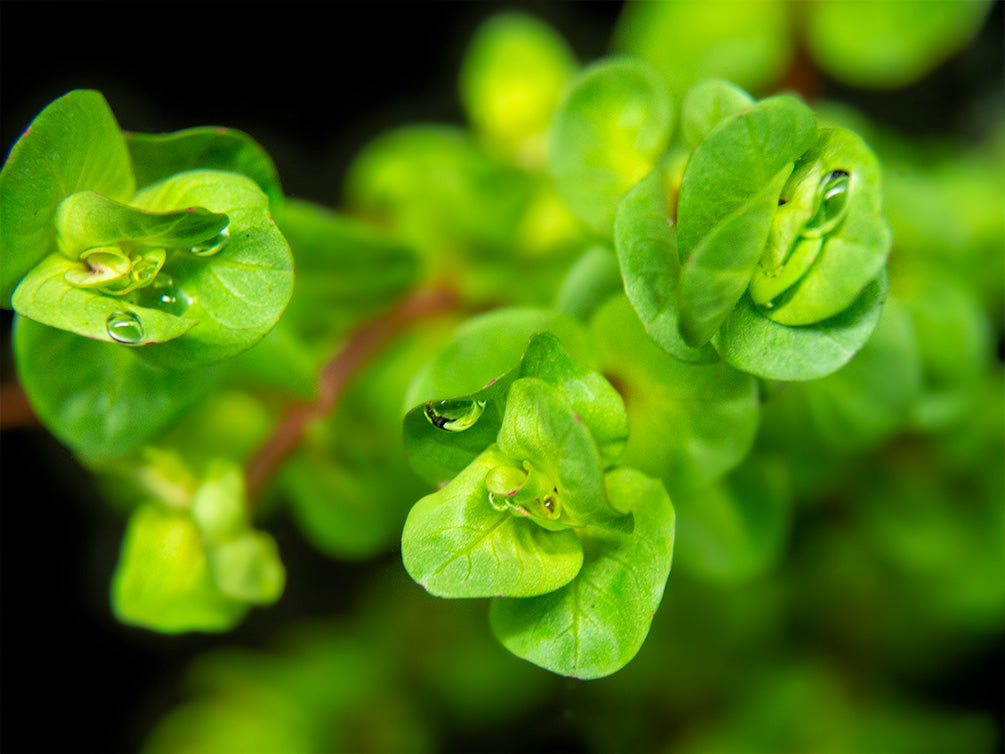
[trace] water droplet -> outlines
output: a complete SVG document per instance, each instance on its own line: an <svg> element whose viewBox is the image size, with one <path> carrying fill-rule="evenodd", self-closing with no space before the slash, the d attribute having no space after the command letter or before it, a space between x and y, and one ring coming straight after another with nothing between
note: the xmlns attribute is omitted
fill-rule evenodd
<svg viewBox="0 0 1005 754"><path fill-rule="evenodd" d="M163 260L159 260L148 258L141 258L133 265L131 273L132 280L137 286L141 286L150 282L153 277L157 275Z"/></svg>
<svg viewBox="0 0 1005 754"><path fill-rule="evenodd" d="M817 190L819 205L816 213L803 230L803 235L809 237L818 237L833 230L844 218L848 208L848 197L850 185L850 176L847 171L838 169L830 172L822 178Z"/></svg>
<svg viewBox="0 0 1005 754"><path fill-rule="evenodd" d="M426 403L425 410L426 417L434 427L448 431L457 432L467 430L476 423L482 414L486 405L485 401L465 400L446 400L437 402L430 401Z"/></svg>
<svg viewBox="0 0 1005 754"><path fill-rule="evenodd" d="M127 345L137 345L142 341L144 334L142 325L138 316L131 312L125 311L116 311L109 315L106 321L106 332L113 341Z"/></svg>
<svg viewBox="0 0 1005 754"><path fill-rule="evenodd" d="M150 286L141 292L141 305L146 307L155 308L173 315L182 316L191 304L191 298L182 290L176 286L170 275L162 273L158 275Z"/></svg>
<svg viewBox="0 0 1005 754"><path fill-rule="evenodd" d="M192 254L202 257L207 257L212 256L220 252L226 245L229 239L229 227L226 227L213 237L207 240L192 246L189 250Z"/></svg>

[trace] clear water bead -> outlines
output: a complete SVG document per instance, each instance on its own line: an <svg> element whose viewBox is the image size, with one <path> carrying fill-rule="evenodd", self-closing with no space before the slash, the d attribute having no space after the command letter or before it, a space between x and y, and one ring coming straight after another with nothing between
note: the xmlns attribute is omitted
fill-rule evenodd
<svg viewBox="0 0 1005 754"><path fill-rule="evenodd" d="M227 245L229 238L229 228L226 227L213 237L198 244L193 245L189 250L193 255L201 257L207 257L212 256L218 253Z"/></svg>
<svg viewBox="0 0 1005 754"><path fill-rule="evenodd" d="M127 345L137 345L142 342L144 333L141 321L136 314L126 311L116 311L109 315L105 322L107 335L115 342Z"/></svg>

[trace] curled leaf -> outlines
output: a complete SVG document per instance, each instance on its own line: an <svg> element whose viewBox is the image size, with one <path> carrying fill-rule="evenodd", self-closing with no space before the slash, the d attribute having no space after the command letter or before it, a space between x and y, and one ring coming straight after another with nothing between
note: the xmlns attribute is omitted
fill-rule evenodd
<svg viewBox="0 0 1005 754"><path fill-rule="evenodd" d="M583 552L578 537L570 530L550 531L529 520L495 508L490 501L485 478L494 467L509 465L509 459L493 445L442 489L420 500L409 513L402 535L402 558L409 575L432 594L443 597L485 597L503 595L522 597L549 592L565 584L575 576L582 564Z"/></svg>

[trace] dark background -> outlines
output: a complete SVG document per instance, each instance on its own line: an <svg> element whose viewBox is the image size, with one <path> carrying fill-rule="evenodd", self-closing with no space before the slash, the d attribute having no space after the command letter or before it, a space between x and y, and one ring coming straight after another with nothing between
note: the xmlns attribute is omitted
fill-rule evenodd
<svg viewBox="0 0 1005 754"><path fill-rule="evenodd" d="M346 166L359 149L386 127L424 121L463 122L455 81L464 49L478 23L501 8L523 8L541 17L564 35L584 63L605 53L620 2L406 2L60 3L3 1L0 7L0 140L5 152L43 106L74 87L102 90L124 129L159 133L199 125L224 125L250 132L274 158L288 194L337 205ZM92 479L55 440L39 429L13 429L0 436L0 671L0 747L4 751L134 751L165 707L177 702L177 676L191 657L222 642L261 646L279 623L303 615L332 613L331 582L344 584L347 595L366 567L337 564L301 545L298 533L280 523L275 535L284 554L300 615L257 610L231 635L164 637L116 624L109 611L107 591L121 536L122 520L100 501ZM978 44L917 85L897 93L863 94L821 79L819 92L858 104L875 117L912 132L942 132L956 127L961 110L975 97L1002 96L1002 4L998 3ZM995 655L998 671L990 680L986 666L958 682L977 705L1001 712L1001 656ZM8 338L10 313L3 311L0 375L6 383L13 375Z"/></svg>

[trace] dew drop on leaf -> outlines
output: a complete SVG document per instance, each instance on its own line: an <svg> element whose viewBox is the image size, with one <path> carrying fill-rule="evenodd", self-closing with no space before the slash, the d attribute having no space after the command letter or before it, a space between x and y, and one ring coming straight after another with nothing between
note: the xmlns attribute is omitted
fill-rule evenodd
<svg viewBox="0 0 1005 754"><path fill-rule="evenodd" d="M848 205L848 197L850 182L850 174L844 170L833 170L822 178L817 190L819 209L803 230L803 235L810 237L818 237L834 229L844 218Z"/></svg>
<svg viewBox="0 0 1005 754"><path fill-rule="evenodd" d="M125 311L116 311L109 315L106 321L106 332L113 341L127 345L137 345L142 341L144 334L142 325L138 316L131 312Z"/></svg>
<svg viewBox="0 0 1005 754"><path fill-rule="evenodd" d="M427 402L425 408L425 417L437 428L453 432L459 432L468 429L476 423L483 413L485 406L485 401L466 400L445 400L437 402Z"/></svg>
<svg viewBox="0 0 1005 754"><path fill-rule="evenodd" d="M178 316L184 315L193 300L181 289L177 287L172 277L161 272L155 279L151 285L142 291L140 301L143 306L159 309L164 312Z"/></svg>
<svg viewBox="0 0 1005 754"><path fill-rule="evenodd" d="M194 245L189 248L189 251L196 256L205 257L213 256L221 251L226 245L229 239L229 228L225 228L210 239Z"/></svg>

